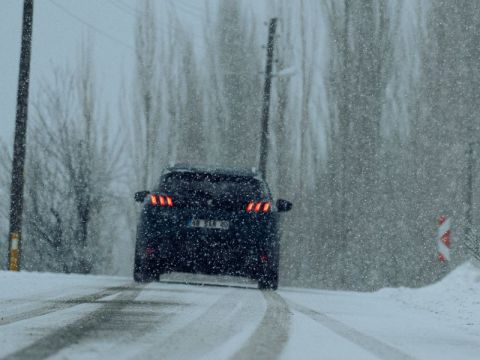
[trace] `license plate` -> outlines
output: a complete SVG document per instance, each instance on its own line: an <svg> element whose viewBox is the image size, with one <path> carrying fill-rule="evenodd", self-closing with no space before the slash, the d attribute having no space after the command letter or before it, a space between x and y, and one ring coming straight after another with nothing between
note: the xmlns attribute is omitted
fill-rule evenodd
<svg viewBox="0 0 480 360"><path fill-rule="evenodd" d="M190 222L189 226L191 227L200 228L217 229L226 230L229 228L229 221L217 220L216 220L194 219L193 218Z"/></svg>

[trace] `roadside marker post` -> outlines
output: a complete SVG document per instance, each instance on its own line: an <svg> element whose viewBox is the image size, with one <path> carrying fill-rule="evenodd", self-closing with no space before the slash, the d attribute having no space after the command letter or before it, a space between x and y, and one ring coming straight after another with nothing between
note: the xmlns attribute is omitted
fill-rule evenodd
<svg viewBox="0 0 480 360"><path fill-rule="evenodd" d="M18 271L19 269L19 234L15 232L13 232L12 234L11 232L10 243L9 265L9 270L12 271Z"/></svg>
<svg viewBox="0 0 480 360"><path fill-rule="evenodd" d="M443 215L438 218L439 229L438 227L437 244L438 257L439 261L443 263L450 260L450 246L451 224L450 219Z"/></svg>

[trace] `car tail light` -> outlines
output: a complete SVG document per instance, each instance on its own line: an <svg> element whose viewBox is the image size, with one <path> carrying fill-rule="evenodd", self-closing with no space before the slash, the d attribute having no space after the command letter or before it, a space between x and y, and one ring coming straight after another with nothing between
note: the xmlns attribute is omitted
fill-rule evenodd
<svg viewBox="0 0 480 360"><path fill-rule="evenodd" d="M150 197L150 204L156 206L160 206L165 207L163 206L173 207L173 201L171 197L170 196L154 194L151 194Z"/></svg>
<svg viewBox="0 0 480 360"><path fill-rule="evenodd" d="M269 212L270 208L270 202L265 202L262 209L263 209L264 214L265 213Z"/></svg>
<svg viewBox="0 0 480 360"><path fill-rule="evenodd" d="M150 201L151 205L156 205L158 204L158 200L157 195L150 195Z"/></svg>
<svg viewBox="0 0 480 360"><path fill-rule="evenodd" d="M249 213L253 212L257 213L264 212L262 213L267 213L271 210L271 206L270 202L255 202L251 201L253 202L249 202L246 207L246 212Z"/></svg>

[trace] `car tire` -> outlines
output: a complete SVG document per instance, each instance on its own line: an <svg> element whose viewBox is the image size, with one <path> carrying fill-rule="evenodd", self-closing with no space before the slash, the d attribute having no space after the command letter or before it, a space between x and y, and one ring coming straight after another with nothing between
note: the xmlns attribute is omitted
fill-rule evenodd
<svg viewBox="0 0 480 360"><path fill-rule="evenodd" d="M157 272L146 271L148 272L134 272L134 281L138 283L146 283L150 282L159 281L159 275L161 275Z"/></svg>
<svg viewBox="0 0 480 360"><path fill-rule="evenodd" d="M134 270L133 275L134 281L140 283L144 283L156 281L159 281L160 274L159 267L155 264L146 264L139 259L135 259Z"/></svg>
<svg viewBox="0 0 480 360"><path fill-rule="evenodd" d="M271 269L266 271L262 274L258 280L258 288L261 290L277 290L278 286L278 270L276 269Z"/></svg>

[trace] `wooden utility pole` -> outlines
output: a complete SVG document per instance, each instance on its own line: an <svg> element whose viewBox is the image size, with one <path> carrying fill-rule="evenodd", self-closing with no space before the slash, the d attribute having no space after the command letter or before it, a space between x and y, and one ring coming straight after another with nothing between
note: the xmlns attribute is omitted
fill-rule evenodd
<svg viewBox="0 0 480 360"><path fill-rule="evenodd" d="M267 56L265 72L265 79L263 99L262 118L261 143L260 146L260 162L259 167L260 173L263 179L266 179L267 173L268 143L269 134L268 131L269 111L270 105L271 88L272 72L273 64L274 44L277 20L275 17L270 20L267 47Z"/></svg>
<svg viewBox="0 0 480 360"><path fill-rule="evenodd" d="M24 168L26 149L26 137L28 106L29 83L32 35L33 9L33 0L24 0L21 51L20 56L19 79L18 83L15 134L12 170L10 213L9 248L9 262L8 267L10 271L19 271L20 267L21 249L21 236L23 205L24 179Z"/></svg>

